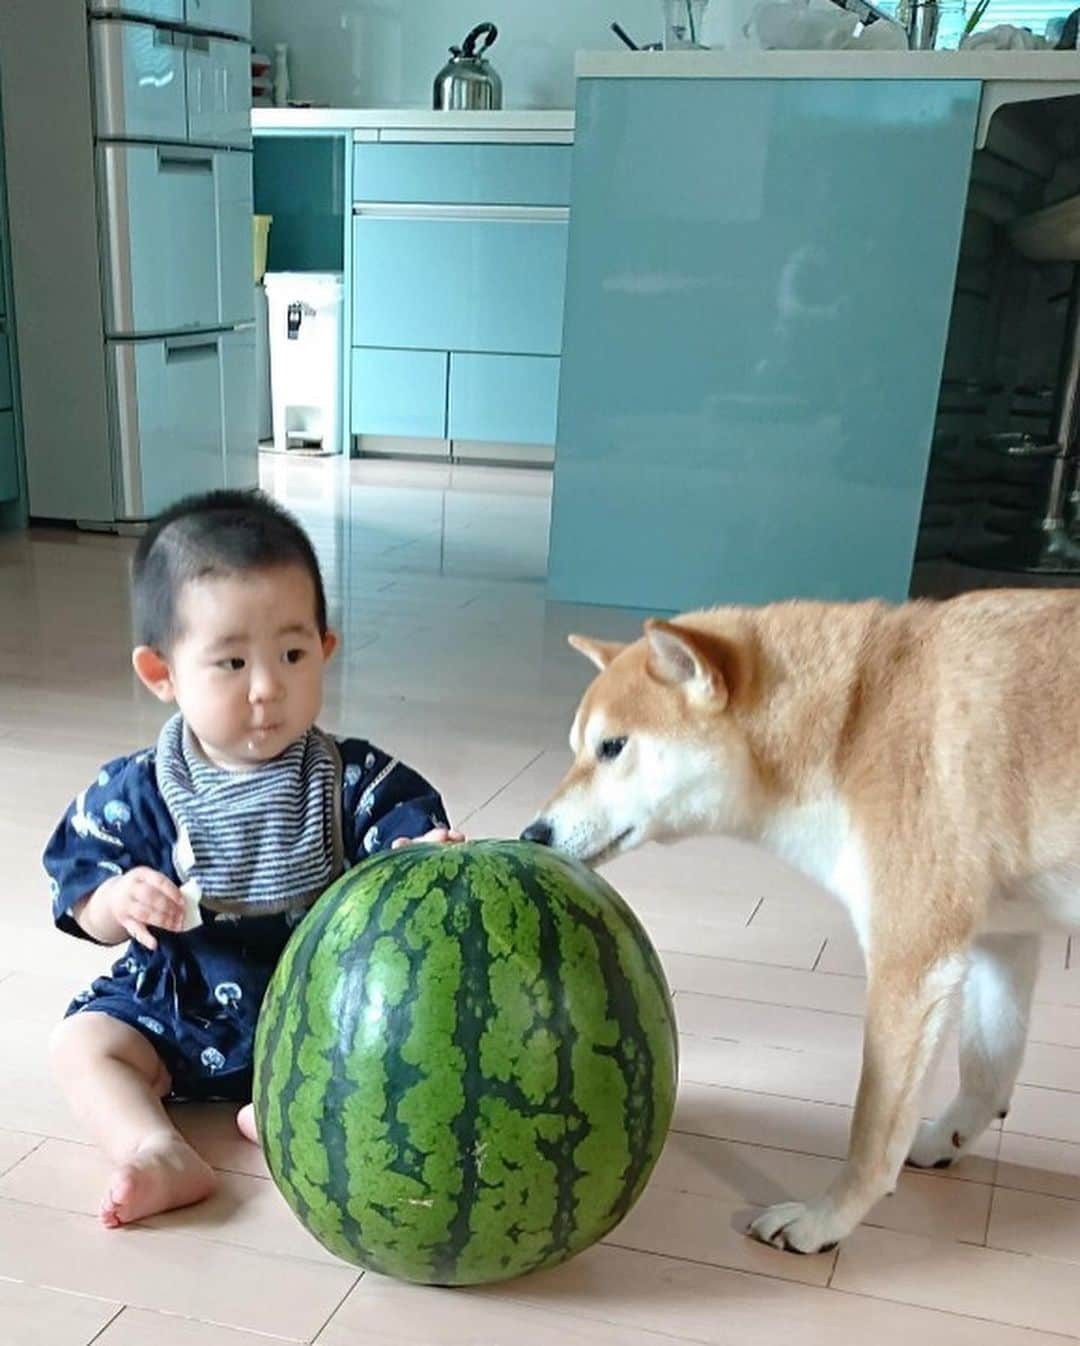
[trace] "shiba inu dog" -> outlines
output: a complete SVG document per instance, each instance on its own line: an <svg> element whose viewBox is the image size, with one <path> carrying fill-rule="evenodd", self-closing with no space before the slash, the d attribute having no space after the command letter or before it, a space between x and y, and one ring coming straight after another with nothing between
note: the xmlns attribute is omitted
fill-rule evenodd
<svg viewBox="0 0 1080 1346"><path fill-rule="evenodd" d="M718 832L756 840L825 886L847 907L866 957L868 984L863 1059L846 1164L825 1194L808 1203L782 1203L762 1213L751 1226L752 1236L783 1249L808 1254L832 1248L894 1187L902 1165L948 1166L996 1119L1006 1115L1025 1043L1041 930L1080 927L1080 592L998 591L903 605L789 603L755 609L719 608L646 623L643 637L625 646L574 636L569 641L601 670L582 698L570 732L573 766L523 835L596 866L645 842ZM918 1127L919 1091L955 1004L959 1009L960 1087L943 1117Z"/></svg>

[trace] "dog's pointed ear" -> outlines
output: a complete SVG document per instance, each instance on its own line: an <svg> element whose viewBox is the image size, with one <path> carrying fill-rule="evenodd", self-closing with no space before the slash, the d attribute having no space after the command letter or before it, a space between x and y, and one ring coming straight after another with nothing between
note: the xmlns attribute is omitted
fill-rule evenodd
<svg viewBox="0 0 1080 1346"><path fill-rule="evenodd" d="M570 646L587 657L602 672L625 647L623 643L601 641L588 637L574 634L570 634L567 638Z"/></svg>
<svg viewBox="0 0 1080 1346"><path fill-rule="evenodd" d="M683 688L698 699L711 699L721 710L731 700L741 680L741 657L737 644L723 637L710 636L666 621L648 619L645 623L645 634L648 645L647 671L656 681Z"/></svg>

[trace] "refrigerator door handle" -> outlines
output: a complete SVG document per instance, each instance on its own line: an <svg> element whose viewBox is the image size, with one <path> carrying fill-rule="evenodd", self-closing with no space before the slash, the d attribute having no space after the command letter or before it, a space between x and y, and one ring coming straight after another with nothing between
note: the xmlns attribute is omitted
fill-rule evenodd
<svg viewBox="0 0 1080 1346"><path fill-rule="evenodd" d="M218 335L192 334L194 335L166 337L164 341L166 363L184 359L197 358L208 353L216 357L219 350L219 339Z"/></svg>
<svg viewBox="0 0 1080 1346"><path fill-rule="evenodd" d="M158 171L168 170L186 172L214 172L214 159L212 151L180 146L158 147L157 154Z"/></svg>

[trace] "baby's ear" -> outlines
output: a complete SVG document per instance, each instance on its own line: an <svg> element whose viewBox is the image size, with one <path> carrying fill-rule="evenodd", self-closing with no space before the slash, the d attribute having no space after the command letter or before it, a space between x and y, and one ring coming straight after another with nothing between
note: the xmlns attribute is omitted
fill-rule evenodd
<svg viewBox="0 0 1080 1346"><path fill-rule="evenodd" d="M155 697L164 702L171 702L175 700L175 692L170 670L167 663L160 653L151 647L143 645L135 648L132 654L132 663L135 671L141 682Z"/></svg>
<svg viewBox="0 0 1080 1346"><path fill-rule="evenodd" d="M339 643L339 639L338 635L335 631L328 629L322 637L322 648L324 659L329 660L337 649Z"/></svg>

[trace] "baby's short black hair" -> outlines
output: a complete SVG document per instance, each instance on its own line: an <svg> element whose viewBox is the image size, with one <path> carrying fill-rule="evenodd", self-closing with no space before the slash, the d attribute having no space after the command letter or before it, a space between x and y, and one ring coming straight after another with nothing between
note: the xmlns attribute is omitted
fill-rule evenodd
<svg viewBox="0 0 1080 1346"><path fill-rule="evenodd" d="M311 542L298 522L284 509L260 491L219 490L182 499L155 519L139 542L133 562L133 600L136 643L166 653L180 634L177 613L179 593L186 582L210 576L225 576L287 565L299 565L310 574L315 590L316 620L320 636L327 632L326 598L318 562Z"/></svg>

